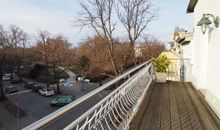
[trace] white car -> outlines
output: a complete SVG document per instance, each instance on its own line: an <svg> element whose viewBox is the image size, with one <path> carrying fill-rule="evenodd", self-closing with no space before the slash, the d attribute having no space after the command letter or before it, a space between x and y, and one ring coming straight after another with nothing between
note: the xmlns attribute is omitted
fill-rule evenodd
<svg viewBox="0 0 220 130"><path fill-rule="evenodd" d="M85 84L86 83L90 83L90 79L84 79Z"/></svg>
<svg viewBox="0 0 220 130"><path fill-rule="evenodd" d="M3 76L2 79L4 81L9 81L10 80L10 76Z"/></svg>
<svg viewBox="0 0 220 130"><path fill-rule="evenodd" d="M62 83L66 80L64 79L60 79L59 82Z"/></svg>
<svg viewBox="0 0 220 130"><path fill-rule="evenodd" d="M54 90L49 88L43 88L45 89L40 89L39 92L41 95L47 96L51 96L55 94Z"/></svg>

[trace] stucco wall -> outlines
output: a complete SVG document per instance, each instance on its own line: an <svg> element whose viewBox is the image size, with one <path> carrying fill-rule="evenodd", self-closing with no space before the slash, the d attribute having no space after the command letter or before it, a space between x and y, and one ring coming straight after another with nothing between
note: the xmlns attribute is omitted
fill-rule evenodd
<svg viewBox="0 0 220 130"><path fill-rule="evenodd" d="M183 58L186 59L190 59L191 57L191 51L190 50L192 45L191 44L190 42L189 44L185 45L184 45L181 47L183 51Z"/></svg>
<svg viewBox="0 0 220 130"><path fill-rule="evenodd" d="M218 115L220 118L220 27L218 28L209 27L209 28L204 35L203 33L202 35L201 28L196 25L197 23L201 18L203 13L210 13L216 16L220 16L220 0L199 0L195 8L194 13L194 36L192 48L192 77L193 75L192 81L195 86L199 89L205 89L207 90L205 95L207 102L211 105Z"/></svg>

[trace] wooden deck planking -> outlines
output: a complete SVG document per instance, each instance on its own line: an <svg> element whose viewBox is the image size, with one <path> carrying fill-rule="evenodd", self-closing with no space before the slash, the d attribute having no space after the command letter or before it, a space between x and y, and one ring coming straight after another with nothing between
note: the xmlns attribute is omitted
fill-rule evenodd
<svg viewBox="0 0 220 130"><path fill-rule="evenodd" d="M150 129L151 119L153 119L155 113L154 112L154 108L156 104L155 99L157 99L158 95L159 95L159 91L160 91L158 87L153 89L155 90L153 91L157 91L154 93L153 92L150 98L149 103L149 104L145 110L144 113L149 113L144 115L143 116L143 117L141 121L142 122L144 121L145 123L144 124L140 124L140 129L144 129L145 128Z"/></svg>
<svg viewBox="0 0 220 130"><path fill-rule="evenodd" d="M179 88L182 93L181 93L183 98L185 99L185 105L187 112L188 117L190 121L192 128L193 129L204 130L204 127L199 115L198 114L196 111L196 109L194 109L193 102L191 99L186 87L184 84L179 82L178 85L179 83Z"/></svg>
<svg viewBox="0 0 220 130"><path fill-rule="evenodd" d="M179 111L177 106L176 95L174 90L174 86L173 88L172 85L174 83L169 83L171 84L167 84L169 85L170 101L170 113L171 121L171 125L170 129L173 130L181 130L181 125Z"/></svg>
<svg viewBox="0 0 220 130"><path fill-rule="evenodd" d="M169 91L169 90L166 84L165 84L161 86L161 91L162 89L160 96L161 100L161 104L158 106L162 109L161 110L157 112L160 113L161 117L160 115L160 125L159 127L160 129L169 130L171 124L170 123L171 118L170 117L170 105L169 98L170 100L169 94L170 96Z"/></svg>
<svg viewBox="0 0 220 130"><path fill-rule="evenodd" d="M191 89L187 88L190 86L189 85L188 83L178 82L169 82L165 84L161 84L153 83L150 87L150 91L146 95L145 101L141 104L141 106L137 114L134 118L130 126L130 130L205 130L209 128L217 128L215 127L205 126L208 124L206 123L205 122L204 115L209 116L204 110L203 116L201 116L200 111L196 108L195 101L192 99L195 99L196 92ZM212 125L214 125L213 122ZM193 95L194 97L191 96ZM209 125L211 124L210 122Z"/></svg>

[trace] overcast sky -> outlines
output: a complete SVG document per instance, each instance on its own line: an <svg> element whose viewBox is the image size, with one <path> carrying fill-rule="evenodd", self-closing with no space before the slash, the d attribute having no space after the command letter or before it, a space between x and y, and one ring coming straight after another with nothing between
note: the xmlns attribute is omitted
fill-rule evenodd
<svg viewBox="0 0 220 130"><path fill-rule="evenodd" d="M91 32L87 31L80 31L80 28L72 27L74 18L76 18L81 10L79 4L78 0L0 0L0 24L6 25L13 24L17 25L30 34L34 35L40 30L46 30L54 34L62 34L69 39L70 43L76 44L86 38L86 36ZM159 9L159 14L157 19L149 25L148 29L144 34L150 34L154 35L162 41L165 42L171 41L174 28L177 26L185 28L192 32L192 25L193 23L192 14L186 14L186 10L189 0L152 0L155 7Z"/></svg>

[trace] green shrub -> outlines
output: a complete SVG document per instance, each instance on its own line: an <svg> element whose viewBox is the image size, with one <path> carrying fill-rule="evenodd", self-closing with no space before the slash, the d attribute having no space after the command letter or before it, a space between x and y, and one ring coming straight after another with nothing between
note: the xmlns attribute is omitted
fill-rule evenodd
<svg viewBox="0 0 220 130"><path fill-rule="evenodd" d="M166 72L166 71L168 68L170 64L170 62L166 56L165 55L161 55L156 58L153 58L152 63L153 63L153 67L156 72Z"/></svg>
<svg viewBox="0 0 220 130"><path fill-rule="evenodd" d="M30 78L34 79L39 78L37 77L41 75L50 76L48 74L47 67L45 65L39 64L35 64L34 68L30 71Z"/></svg>

